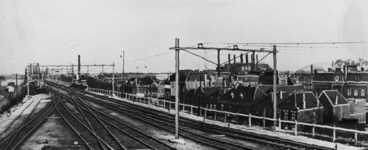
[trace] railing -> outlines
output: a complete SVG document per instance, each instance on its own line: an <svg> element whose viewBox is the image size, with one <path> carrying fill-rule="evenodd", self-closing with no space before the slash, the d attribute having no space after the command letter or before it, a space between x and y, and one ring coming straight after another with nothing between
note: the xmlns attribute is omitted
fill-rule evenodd
<svg viewBox="0 0 368 150"><path fill-rule="evenodd" d="M333 130L332 142L335 142L336 138L336 131L342 131L354 133L355 145L358 141L358 134L368 135L368 132L350 129L343 128L332 126L313 124L301 122L294 121L282 120L279 118L276 120L278 124L278 128L281 129L281 123L294 124L294 135L298 135L298 125L308 126L312 127L312 136L315 136L315 127L329 129ZM263 127L265 127L265 121L267 120L271 121L275 121L275 119L262 116L256 116L251 114L247 114L237 113L212 109L212 105L210 105L210 109L207 108L207 104L205 109L203 106L199 110L204 112L203 117L203 122L208 118L207 113L212 111L213 115L212 116L213 120L217 120L217 115L222 114L223 118L223 122L227 122L227 116L231 115L236 117L236 124L238 124L238 117L247 117L248 121L248 127L252 127L252 118L261 119L263 122ZM114 92L116 96L127 99L132 100L134 104L134 102L140 102L161 107L167 108L169 111L173 109L171 105L175 104L175 102L154 98L148 97L139 97L133 94L125 93L125 97L121 97L124 95L120 92ZM187 104L183 104L179 103L179 108L185 112L193 115L193 109L198 109L198 106L189 105ZM88 91L109 95L112 95L112 91L94 88L88 88ZM191 111L186 111L185 107L189 107ZM214 108L216 107L214 104ZM229 124L230 127L230 121Z"/></svg>

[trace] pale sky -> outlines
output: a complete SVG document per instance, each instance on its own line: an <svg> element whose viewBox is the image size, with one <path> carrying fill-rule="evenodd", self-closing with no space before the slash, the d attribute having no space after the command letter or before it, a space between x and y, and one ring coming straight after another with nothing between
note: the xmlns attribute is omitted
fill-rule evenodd
<svg viewBox="0 0 368 150"><path fill-rule="evenodd" d="M125 51L126 57L125 72L153 72L174 71L174 52L156 57L128 63L130 61L155 55L170 52L169 48L174 46L175 38L180 38L180 46L191 46L200 43L243 43L310 42L339 42L368 41L368 1L297 1L293 0L287 1L230 1L226 0L220 1L193 0L189 1L155 0L136 0L132 1L120 0L4 0L0 2L0 74L19 73L24 73L24 69L28 63L39 63L43 65L67 65L72 63L77 64L77 55L81 54L81 64L109 64L116 63L115 72L121 72L122 60L119 56ZM346 59L353 59L362 58L368 60L368 44L338 45L332 45L315 45L319 48L304 48L298 47L286 50L279 47L278 60L278 69L283 70L294 70L313 63L330 62L339 58ZM180 52L181 69L204 69L204 61L199 58L185 52ZM217 62L214 52L207 52L206 57L212 61ZM264 61L272 66L272 57L268 56ZM211 44L207 46L224 47L229 45L223 44ZM204 51L195 51L194 53L204 56ZM227 61L227 55L221 56L222 62ZM259 49L259 47L245 47L240 44L240 48L252 48ZM207 63L207 67L214 69L214 65ZM260 59L266 54L260 54ZM111 68L104 72L111 72ZM102 69L93 69L97 71Z"/></svg>

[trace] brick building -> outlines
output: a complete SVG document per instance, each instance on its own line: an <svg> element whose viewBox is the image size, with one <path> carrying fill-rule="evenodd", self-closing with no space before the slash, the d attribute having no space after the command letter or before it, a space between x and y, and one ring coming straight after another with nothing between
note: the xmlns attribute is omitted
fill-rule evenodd
<svg viewBox="0 0 368 150"><path fill-rule="evenodd" d="M319 94L323 92L323 90L337 90L347 99L350 104L350 118L358 119L358 121L362 123L366 122L366 107L365 109L367 99L368 77L368 72L363 72L358 70L356 65L351 65L349 66L345 66L344 69L338 68L334 71L330 70L326 72L323 70L315 70L314 78L313 81L314 93Z"/></svg>

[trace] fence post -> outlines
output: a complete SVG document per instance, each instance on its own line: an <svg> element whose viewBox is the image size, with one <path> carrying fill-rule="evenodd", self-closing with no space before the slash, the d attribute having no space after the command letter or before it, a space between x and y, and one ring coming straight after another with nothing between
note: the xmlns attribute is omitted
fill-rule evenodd
<svg viewBox="0 0 368 150"><path fill-rule="evenodd" d="M294 134L296 137L297 133L297 120L295 120L295 127Z"/></svg>
<svg viewBox="0 0 368 150"><path fill-rule="evenodd" d="M263 128L265 128L265 116L263 116Z"/></svg>
<svg viewBox="0 0 368 150"><path fill-rule="evenodd" d="M164 108L166 108L165 100L164 102L163 100L164 104Z"/></svg>
<svg viewBox="0 0 368 150"><path fill-rule="evenodd" d="M181 111L185 112L185 104L183 104L183 110Z"/></svg>
<svg viewBox="0 0 368 150"><path fill-rule="evenodd" d="M281 119L279 118L278 117L279 129L281 132Z"/></svg>
<svg viewBox="0 0 368 150"><path fill-rule="evenodd" d="M315 124L313 124L312 132L312 136L315 137Z"/></svg>
<svg viewBox="0 0 368 150"><path fill-rule="evenodd" d="M171 103L169 103L169 110L171 110Z"/></svg>
<svg viewBox="0 0 368 150"><path fill-rule="evenodd" d="M358 143L358 134L356 130L355 135L355 145L359 144Z"/></svg>
<svg viewBox="0 0 368 150"><path fill-rule="evenodd" d="M205 121L207 114L207 106L205 110L204 108L205 113L204 111L203 123Z"/></svg>
<svg viewBox="0 0 368 150"><path fill-rule="evenodd" d="M237 112L236 117L236 123L238 126L238 117L239 117Z"/></svg>
<svg viewBox="0 0 368 150"><path fill-rule="evenodd" d="M225 123L227 119L227 115L225 111L224 116L224 121Z"/></svg>
<svg viewBox="0 0 368 150"><path fill-rule="evenodd" d="M223 103L222 105L221 103L221 111L223 111L224 107Z"/></svg>
<svg viewBox="0 0 368 150"><path fill-rule="evenodd" d="M191 115L193 115L193 106L191 104Z"/></svg>
<svg viewBox="0 0 368 150"><path fill-rule="evenodd" d="M336 131L335 126L334 124L333 131L333 142L335 142L336 138Z"/></svg>
<svg viewBox="0 0 368 150"><path fill-rule="evenodd" d="M251 123L252 125L251 120L251 113L249 113L248 121L248 123L249 121L248 126L251 127Z"/></svg>

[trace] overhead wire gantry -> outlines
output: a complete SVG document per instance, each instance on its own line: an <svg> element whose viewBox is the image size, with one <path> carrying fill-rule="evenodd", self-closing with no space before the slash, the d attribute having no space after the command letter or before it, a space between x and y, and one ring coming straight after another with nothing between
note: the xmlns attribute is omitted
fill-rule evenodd
<svg viewBox="0 0 368 150"><path fill-rule="evenodd" d="M175 50L175 111L176 109L175 116L175 139L179 139L179 86L179 66L180 62L179 51L181 50L189 52L188 50L212 50L217 51L217 60L218 58L217 69L218 75L220 75L220 51L235 51L248 52L252 52L254 57L255 52L256 53L266 53L273 54L273 110L274 126L276 126L277 103L276 93L277 89L276 85L277 81L277 60L276 55L278 51L276 49L276 45L273 45L273 49L272 50L268 50L264 48L256 49L244 49L240 48L236 45L233 45L233 48L223 47L222 48L218 47L205 47L204 48L203 43L199 43L197 47L180 47L179 44L179 40L177 37L175 40L175 47L171 47L168 49L173 50ZM253 56L251 61L255 62Z"/></svg>

